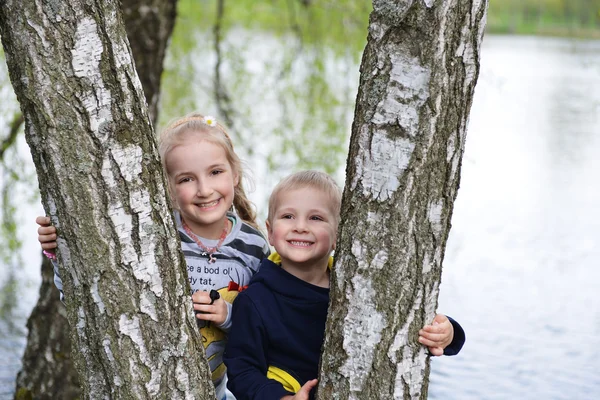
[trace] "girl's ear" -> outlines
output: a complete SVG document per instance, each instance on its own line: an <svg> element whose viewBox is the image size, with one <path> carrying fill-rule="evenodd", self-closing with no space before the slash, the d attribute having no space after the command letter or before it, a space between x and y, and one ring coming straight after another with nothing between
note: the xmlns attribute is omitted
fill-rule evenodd
<svg viewBox="0 0 600 400"><path fill-rule="evenodd" d="M234 182L234 187L237 187L239 183L239 175L238 173L234 173L234 177L233 184Z"/></svg>
<svg viewBox="0 0 600 400"><path fill-rule="evenodd" d="M176 200L176 196L174 195L175 191L174 187L173 187L171 182L168 177L167 186L167 191L169 198L170 199L172 208L179 211L178 204Z"/></svg>

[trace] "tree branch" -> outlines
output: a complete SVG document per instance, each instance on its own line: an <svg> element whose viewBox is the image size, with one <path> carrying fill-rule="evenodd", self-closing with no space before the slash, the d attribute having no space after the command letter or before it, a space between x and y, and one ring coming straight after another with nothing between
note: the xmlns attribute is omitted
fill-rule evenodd
<svg viewBox="0 0 600 400"><path fill-rule="evenodd" d="M18 135L20 128L24 122L23 114L19 113L14 118L10 125L9 135L1 142L0 147L0 162L4 161L4 155L7 150L14 144Z"/></svg>

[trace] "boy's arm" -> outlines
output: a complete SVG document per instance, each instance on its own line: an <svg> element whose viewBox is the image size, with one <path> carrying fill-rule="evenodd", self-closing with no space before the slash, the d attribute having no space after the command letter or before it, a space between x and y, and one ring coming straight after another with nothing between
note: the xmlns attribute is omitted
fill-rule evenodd
<svg viewBox="0 0 600 400"><path fill-rule="evenodd" d="M444 355L449 356L455 355L459 353L463 346L466 340L466 336L464 331L460 324L449 316L447 317L452 325L453 326L454 334L452 341L444 350Z"/></svg>
<svg viewBox="0 0 600 400"><path fill-rule="evenodd" d="M430 354L434 356L449 355L456 355L462 347L465 341L465 333L461 326L454 320L442 314L437 314L432 323L425 326L419 331L419 342L428 347Z"/></svg>
<svg viewBox="0 0 600 400"><path fill-rule="evenodd" d="M244 293L240 293L234 302L232 316L232 328L229 333L224 359L227 368L228 382L228 389L233 393L237 400L278 400L287 395L293 395L293 393L286 391L280 383L266 377L268 367L266 354L267 340L267 334L254 304L250 298Z"/></svg>

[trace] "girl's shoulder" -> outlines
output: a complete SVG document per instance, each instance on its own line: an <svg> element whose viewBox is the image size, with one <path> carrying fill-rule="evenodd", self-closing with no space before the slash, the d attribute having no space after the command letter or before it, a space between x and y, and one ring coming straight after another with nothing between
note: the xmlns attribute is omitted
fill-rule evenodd
<svg viewBox="0 0 600 400"><path fill-rule="evenodd" d="M228 237L227 241L229 245L237 248L242 251L252 249L251 253L256 256L257 253L260 253L259 259L264 258L270 254L270 249L264 234L259 229L244 221L236 215L232 214L236 219L236 223L231 233L231 237Z"/></svg>
<svg viewBox="0 0 600 400"><path fill-rule="evenodd" d="M244 235L253 237L257 237L266 242L265 236L261 230L249 223L243 220L236 214L231 212L227 214L229 219L235 221L234 226L231 233L237 236Z"/></svg>

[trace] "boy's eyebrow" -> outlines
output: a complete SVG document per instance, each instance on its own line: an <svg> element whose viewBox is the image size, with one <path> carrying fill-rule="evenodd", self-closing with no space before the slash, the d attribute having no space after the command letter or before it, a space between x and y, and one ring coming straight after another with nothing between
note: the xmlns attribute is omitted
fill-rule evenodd
<svg viewBox="0 0 600 400"><path fill-rule="evenodd" d="M326 207L322 208L316 208L310 209L306 212L309 213L324 213L331 212L331 211L326 209L328 208ZM292 207L284 207L286 208L281 208L277 210L277 213L293 211L296 211L296 208Z"/></svg>

